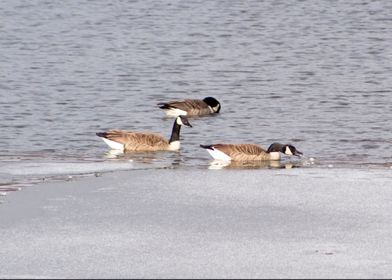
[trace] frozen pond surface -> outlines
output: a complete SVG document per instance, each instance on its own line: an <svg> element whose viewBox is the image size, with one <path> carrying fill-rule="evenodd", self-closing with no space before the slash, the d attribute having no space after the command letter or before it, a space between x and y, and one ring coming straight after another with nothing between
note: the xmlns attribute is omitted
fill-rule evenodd
<svg viewBox="0 0 392 280"><path fill-rule="evenodd" d="M385 170L368 170L296 168L292 169L234 170L154 170L154 176L147 170L122 171L66 182L49 182L11 195L1 206L0 224L1 254L0 278L41 277L92 278L300 278L389 278L392 272L392 257L389 249L392 245L391 173Z"/></svg>

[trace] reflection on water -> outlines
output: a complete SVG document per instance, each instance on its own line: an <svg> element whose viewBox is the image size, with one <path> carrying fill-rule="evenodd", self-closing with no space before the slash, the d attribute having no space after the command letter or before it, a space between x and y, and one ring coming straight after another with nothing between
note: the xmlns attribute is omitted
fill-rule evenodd
<svg viewBox="0 0 392 280"><path fill-rule="evenodd" d="M108 150L103 156L109 160L127 161L143 165L144 164L153 165L158 168L159 167L174 168L188 165L187 164L186 159L179 151L175 152L169 152L165 151L159 152L127 152L125 153L119 150ZM308 166L313 165L315 162L314 158L310 158L302 157L301 160L286 159L279 161L275 160L267 161L269 160L236 161L212 160L208 162L207 167L209 169L252 169L275 168L282 168L287 169ZM203 168L204 164L197 167Z"/></svg>
<svg viewBox="0 0 392 280"><path fill-rule="evenodd" d="M182 165L183 159L179 151L164 151L146 152L136 151L128 152L124 152L120 150L110 149L102 155L107 159L110 160L126 161L141 165L153 165L157 168L168 167L177 167Z"/></svg>
<svg viewBox="0 0 392 280"><path fill-rule="evenodd" d="M133 163L155 165L157 168L159 164L172 168L179 167L186 165L183 157L180 152L127 152L125 153L120 150L108 150L104 155L104 157L110 160L128 161ZM278 161L274 160L269 161L265 160L259 161L256 160L252 161L234 161L212 160L208 162L208 169L251 169L274 168L283 168L287 169L314 164L314 158L309 160L297 161Z"/></svg>
<svg viewBox="0 0 392 280"><path fill-rule="evenodd" d="M105 153L104 154L105 158L110 159L117 159L119 157L124 155L124 152L121 150L111 149L109 150Z"/></svg>
<svg viewBox="0 0 392 280"><path fill-rule="evenodd" d="M263 169L267 168L284 169L289 169L302 166L302 164L300 163L289 162L273 161L228 161L216 160L212 160L209 164L208 169Z"/></svg>

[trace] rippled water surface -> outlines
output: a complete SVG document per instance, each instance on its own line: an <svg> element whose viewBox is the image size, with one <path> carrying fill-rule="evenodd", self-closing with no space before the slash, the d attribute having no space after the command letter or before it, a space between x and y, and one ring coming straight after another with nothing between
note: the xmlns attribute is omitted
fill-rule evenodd
<svg viewBox="0 0 392 280"><path fill-rule="evenodd" d="M21 174L52 172L57 163L73 166L84 163L92 164L90 171L105 169L109 163L123 164L141 162L152 168L166 166L205 167L211 159L198 145L219 142L252 142L266 147L273 142L290 142L318 165L351 166L365 166L374 165L389 168L392 164L392 0L371 1L228 1L224 0L208 1L73 1L5 0L0 2L0 120L1 128L0 183ZM155 106L157 102L185 98L201 98L214 95L222 104L221 115L190 119L194 128L182 128L182 150L178 153L162 153L117 157L106 156L107 147L94 133L111 128L155 131L169 137L173 121Z"/></svg>

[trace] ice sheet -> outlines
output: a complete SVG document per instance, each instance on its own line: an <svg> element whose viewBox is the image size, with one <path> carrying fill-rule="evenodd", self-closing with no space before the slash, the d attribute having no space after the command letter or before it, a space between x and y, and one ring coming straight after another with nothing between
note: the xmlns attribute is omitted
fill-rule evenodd
<svg viewBox="0 0 392 280"><path fill-rule="evenodd" d="M131 278L383 278L389 278L392 272L392 256L389 249L392 245L392 206L390 199L392 192L392 173L387 170L316 169L295 169L227 170L136 170L115 172L68 182L55 182L38 185L20 192L12 193L0 207L0 240L2 240L0 256L0 278L28 275L32 277Z"/></svg>

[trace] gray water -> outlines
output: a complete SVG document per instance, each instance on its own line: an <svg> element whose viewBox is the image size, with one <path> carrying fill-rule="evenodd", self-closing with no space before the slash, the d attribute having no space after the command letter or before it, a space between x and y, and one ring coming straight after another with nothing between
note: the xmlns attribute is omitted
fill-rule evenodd
<svg viewBox="0 0 392 280"><path fill-rule="evenodd" d="M389 168L392 164L392 0L371 1L255 1L202 0L184 1L75 1L3 0L0 4L0 151L0 182L13 182L21 176L57 173L57 169L72 173L133 168L136 161L150 168L168 167L205 168L211 158L198 144L251 142L266 147L273 142L291 143L305 154L303 161L313 158L314 165L355 168L359 166ZM193 127L181 129L182 147L180 153L161 153L107 157L107 146L94 133L112 128L155 131L169 137L173 120L165 116L155 103L184 98L202 98L212 95L222 103L220 115L190 119Z"/></svg>

